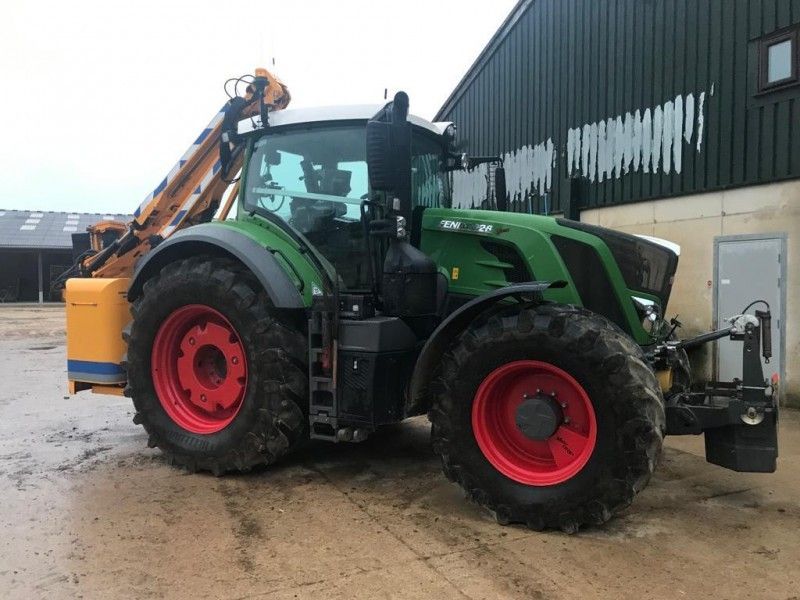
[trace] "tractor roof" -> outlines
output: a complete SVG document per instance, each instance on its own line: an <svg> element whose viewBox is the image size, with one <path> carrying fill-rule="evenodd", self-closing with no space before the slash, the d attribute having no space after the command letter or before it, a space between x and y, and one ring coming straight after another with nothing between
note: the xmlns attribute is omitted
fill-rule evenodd
<svg viewBox="0 0 800 600"><path fill-rule="evenodd" d="M289 109L271 112L269 116L269 122L271 127L320 122L368 120L385 106L381 104L363 104L361 105L344 105ZM434 123L410 113L408 118L411 123L428 130L440 136L450 123ZM258 117L245 119L239 122L238 131L243 134L254 130L254 122L258 125Z"/></svg>

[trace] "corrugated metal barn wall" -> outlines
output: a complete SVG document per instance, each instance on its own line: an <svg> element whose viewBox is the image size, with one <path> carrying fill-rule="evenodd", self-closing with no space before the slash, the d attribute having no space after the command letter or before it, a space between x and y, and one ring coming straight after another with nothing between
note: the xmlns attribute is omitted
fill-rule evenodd
<svg viewBox="0 0 800 600"><path fill-rule="evenodd" d="M437 120L454 120L472 155L505 153L510 192L517 197L513 210L549 212L604 205L800 177L800 91L797 87L765 96L757 96L758 37L800 21L800 0L522 0L437 115Z"/></svg>

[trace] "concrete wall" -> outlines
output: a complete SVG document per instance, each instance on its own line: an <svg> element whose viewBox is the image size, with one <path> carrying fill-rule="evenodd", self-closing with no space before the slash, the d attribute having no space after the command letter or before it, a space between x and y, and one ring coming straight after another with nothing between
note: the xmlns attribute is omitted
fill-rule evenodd
<svg viewBox="0 0 800 600"><path fill-rule="evenodd" d="M681 244L682 252L667 315L679 314L685 337L711 329L713 325L713 241L716 236L744 234L787 233L787 263L785 337L785 377L782 384L787 404L800 407L800 279L797 275L800 265L800 181L783 182L632 204L584 210L581 214L582 221L628 232L653 235ZM711 353L706 351L692 358L696 366L696 376L711 377Z"/></svg>

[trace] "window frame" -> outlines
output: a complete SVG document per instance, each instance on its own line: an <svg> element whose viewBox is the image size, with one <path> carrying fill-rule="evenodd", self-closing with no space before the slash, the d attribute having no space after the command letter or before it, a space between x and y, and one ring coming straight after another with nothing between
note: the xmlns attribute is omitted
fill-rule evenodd
<svg viewBox="0 0 800 600"><path fill-rule="evenodd" d="M761 38L758 44L758 93L762 94L780 90L800 84L800 24L796 24L772 33ZM768 82L769 66L769 48L774 45L779 44L788 40L791 44L791 73L789 77L773 82Z"/></svg>

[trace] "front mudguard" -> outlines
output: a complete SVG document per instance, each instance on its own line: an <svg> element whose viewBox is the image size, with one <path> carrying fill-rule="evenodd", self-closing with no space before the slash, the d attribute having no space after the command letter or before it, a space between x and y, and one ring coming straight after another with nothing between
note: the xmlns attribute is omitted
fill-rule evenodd
<svg viewBox="0 0 800 600"><path fill-rule="evenodd" d="M463 305L446 317L433 332L423 347L415 364L406 405L406 417L426 413L431 403L429 387L441 362L442 356L454 339L476 319L501 303L510 299L526 302L542 301L542 292L552 288L563 288L568 284L564 281L532 282L510 285L477 297Z"/></svg>

